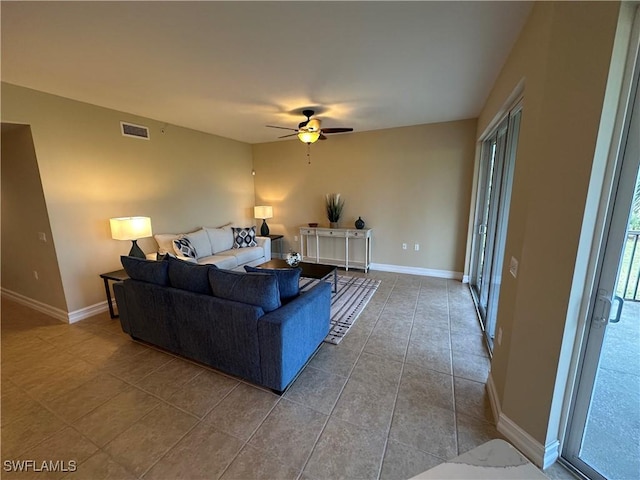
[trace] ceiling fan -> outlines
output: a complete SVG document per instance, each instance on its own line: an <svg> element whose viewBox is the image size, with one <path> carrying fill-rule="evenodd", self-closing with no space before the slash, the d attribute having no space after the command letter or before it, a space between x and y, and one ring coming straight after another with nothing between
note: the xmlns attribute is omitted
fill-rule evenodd
<svg viewBox="0 0 640 480"><path fill-rule="evenodd" d="M325 134L352 132L353 128L340 127L338 128L321 128L321 120L316 118L311 118L314 114L314 110L306 109L301 112L306 117L306 121L300 122L297 129L271 125L267 125L267 127L289 130L296 132L278 137L279 138L284 138L296 135L303 143L309 144L314 143L318 140L327 140Z"/></svg>

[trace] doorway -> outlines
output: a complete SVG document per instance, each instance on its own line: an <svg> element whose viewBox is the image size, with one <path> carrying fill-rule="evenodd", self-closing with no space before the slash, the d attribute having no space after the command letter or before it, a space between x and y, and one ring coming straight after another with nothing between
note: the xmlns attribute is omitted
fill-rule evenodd
<svg viewBox="0 0 640 480"><path fill-rule="evenodd" d="M521 100L482 142L476 201L476 213L470 270L470 287L479 315L489 349L493 350L499 293L500 289L513 176L520 123L522 112Z"/></svg>

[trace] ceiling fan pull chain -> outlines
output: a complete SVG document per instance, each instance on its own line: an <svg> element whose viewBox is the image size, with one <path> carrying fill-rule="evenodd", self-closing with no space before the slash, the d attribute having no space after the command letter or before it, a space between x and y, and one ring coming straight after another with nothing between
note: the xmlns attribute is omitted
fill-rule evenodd
<svg viewBox="0 0 640 480"><path fill-rule="evenodd" d="M310 159L310 143L307 143L307 156L309 166L311 164Z"/></svg>

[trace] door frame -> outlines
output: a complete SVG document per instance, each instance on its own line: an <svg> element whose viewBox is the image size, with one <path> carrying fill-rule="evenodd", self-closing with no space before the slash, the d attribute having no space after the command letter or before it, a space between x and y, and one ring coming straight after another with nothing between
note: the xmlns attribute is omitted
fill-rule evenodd
<svg viewBox="0 0 640 480"><path fill-rule="evenodd" d="M523 110L523 97L521 91L494 120L479 139L479 147L480 153L477 168L477 174L474 180L474 208L470 218L471 224L469 268L469 285L490 356L493 349L493 334L497 317L498 298L504 259L504 251L507 227L509 219L510 202L519 132L519 126ZM479 258L482 253L481 244L485 245L483 265L479 268ZM490 196L486 194L488 180L493 176ZM487 148L489 142L494 139L493 147ZM482 220L485 213L487 213L486 225ZM484 224L484 232L480 234L480 229ZM518 116L518 126L513 123ZM479 239L484 234L484 243ZM483 281L478 282L479 275ZM490 162L493 153L494 161Z"/></svg>
<svg viewBox="0 0 640 480"><path fill-rule="evenodd" d="M622 163L620 151L624 143L629 122L629 106L632 99L635 77L640 69L640 2L622 2L617 36L613 51L610 75L604 101L603 118L596 146L596 152L585 210L585 218L577 255L570 304L560 360L551 410L547 441L553 448L545 453L544 466L550 465L558 456L561 463L577 472L576 468L563 457L573 414L573 408L579 378L582 370L581 360L583 356L597 287L596 282L600 275L613 207L612 203ZM605 105L615 103L616 107L607 109Z"/></svg>
<svg viewBox="0 0 640 480"><path fill-rule="evenodd" d="M567 435L562 450L562 454L566 461L590 478L603 478L598 472L579 456L586 427L598 370L600 357L608 322L604 324L595 324L595 311L605 310L597 315L610 317L608 310L602 305L607 301L600 298L601 282L613 285L610 293L611 299L615 294L621 259L624 251L624 242L628 228L629 216L638 176L639 160L629 160L637 155L637 151L629 151L640 139L637 129L640 113L640 50L638 50L629 70L632 74L628 99L626 103L623 133L615 164L613 179L613 188L608 199L603 240L597 253L598 257L595 280L589 300L588 315L581 343L575 383L567 425ZM633 178L633 184L621 183L623 178L628 179ZM632 138L635 144L629 143Z"/></svg>

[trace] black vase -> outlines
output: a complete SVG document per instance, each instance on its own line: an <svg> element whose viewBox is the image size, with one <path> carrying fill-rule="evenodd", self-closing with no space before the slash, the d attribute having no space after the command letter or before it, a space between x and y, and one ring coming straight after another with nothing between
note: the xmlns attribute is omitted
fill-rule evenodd
<svg viewBox="0 0 640 480"><path fill-rule="evenodd" d="M360 216L355 222L355 227L358 229L363 229L365 225L365 223Z"/></svg>

